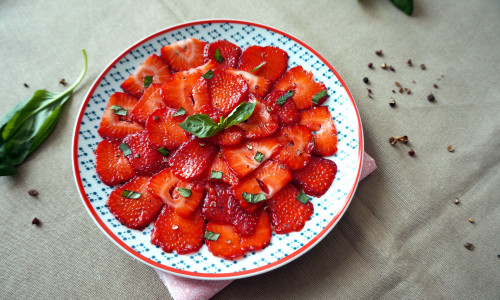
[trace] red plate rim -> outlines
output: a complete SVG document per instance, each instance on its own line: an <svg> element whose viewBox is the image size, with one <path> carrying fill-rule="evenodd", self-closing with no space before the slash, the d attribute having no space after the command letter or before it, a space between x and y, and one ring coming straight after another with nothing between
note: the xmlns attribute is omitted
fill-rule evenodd
<svg viewBox="0 0 500 300"><path fill-rule="evenodd" d="M334 68L325 58L312 48L294 36L272 27L248 21L227 19L212 19L210 20L200 20L180 24L164 29L149 36L135 43L124 51L110 63L94 82L90 90L87 94L80 108L76 122L73 135L72 153L73 171L79 192L87 210L103 233L127 253L136 259L157 269L176 275L193 279L214 280L234 279L248 277L260 274L282 266L296 259L305 253L322 240L333 228L344 214L352 199L357 187L362 169L362 164L364 153L364 143L362 126L358 110L351 93L343 80ZM134 48L145 42L170 31L179 29L188 26L200 25L207 23L228 23L243 24L257 27L272 31L287 37L303 46L313 53L334 73L345 89L355 110L358 123L358 136L359 140L358 157L358 169L355 182L352 188L347 196L348 200L340 212L312 239L298 250L283 258L267 265L252 269L237 272L227 273L201 273L182 270L163 265L148 258L140 254L126 244L120 239L106 226L92 206L84 189L78 166L78 139L81 121L86 107L98 84L114 65Z"/></svg>

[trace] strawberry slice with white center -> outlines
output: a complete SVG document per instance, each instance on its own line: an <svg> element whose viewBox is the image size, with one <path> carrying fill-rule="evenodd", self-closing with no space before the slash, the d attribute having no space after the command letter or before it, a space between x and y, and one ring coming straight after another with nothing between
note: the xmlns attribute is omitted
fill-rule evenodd
<svg viewBox="0 0 500 300"><path fill-rule="evenodd" d="M262 77L269 79L271 84L272 84L281 77L286 70L288 65L288 56L287 52L279 48L270 46L263 47L254 45L256 46L251 46L245 49L240 57L238 69L249 72Z"/></svg>
<svg viewBox="0 0 500 300"><path fill-rule="evenodd" d="M178 177L188 181L192 181L198 179L205 178L218 151L218 146L207 143L199 139L192 139L183 144L170 156L169 163L175 175Z"/></svg>
<svg viewBox="0 0 500 300"><path fill-rule="evenodd" d="M168 45L161 48L161 56L167 61L171 68L175 71L181 71L188 70L200 66L204 63L204 50L206 42L201 41L193 38L189 38L189 39L178 41Z"/></svg>
<svg viewBox="0 0 500 300"><path fill-rule="evenodd" d="M144 91L145 87L145 80L147 76L151 76L153 80L149 83L157 83L162 84L170 78L171 74L170 70L168 66L162 58L155 54L154 54L149 57L137 68L133 74L123 82L121 86L124 91L136 97L141 97Z"/></svg>
<svg viewBox="0 0 500 300"><path fill-rule="evenodd" d="M161 199L166 204L175 209L176 213L184 217L187 217L191 215L199 205L202 198L204 189L199 184L189 183L181 180L174 175L171 168L167 168L162 171L154 175L150 180L148 186L153 194Z"/></svg>
<svg viewBox="0 0 500 300"><path fill-rule="evenodd" d="M150 115L146 124L147 135L150 142L156 149L163 147L171 150L180 147L185 142L189 141L190 134L181 128L178 124L182 123L186 119L186 115L174 116L177 111L170 108L161 108L156 110Z"/></svg>
<svg viewBox="0 0 500 300"><path fill-rule="evenodd" d="M261 101L263 100L251 94L249 102L254 102L256 103L254 111L250 117L244 122L237 124L238 127L242 128L245 132L245 138L250 139L260 138L272 135L274 133L278 130L279 126L278 120L276 116L272 114L270 114L265 105Z"/></svg>
<svg viewBox="0 0 500 300"><path fill-rule="evenodd" d="M325 156L334 155L337 151L337 132L331 114L326 106L321 106L312 108L301 113L299 124L306 126L313 132L314 142L314 148L313 153L318 155Z"/></svg>
<svg viewBox="0 0 500 300"><path fill-rule="evenodd" d="M236 68L242 51L240 47L226 40L219 40L206 45L204 51L205 62L206 62L212 59L217 61L219 67L222 69L229 67Z"/></svg>
<svg viewBox="0 0 500 300"><path fill-rule="evenodd" d="M223 70L216 70L213 77L208 80L211 102L212 106L218 109L226 116L230 113L241 103L248 100L248 85L240 76L234 75Z"/></svg>
<svg viewBox="0 0 500 300"><path fill-rule="evenodd" d="M281 145L277 139L268 137L262 139L245 141L236 146L226 147L221 147L223 156L228 165L231 169L240 179L252 171L280 150Z"/></svg>
<svg viewBox="0 0 500 300"><path fill-rule="evenodd" d="M106 140L102 140L98 145L95 151L96 159L96 172L103 183L109 186L115 185L127 181L135 176L135 172L128 160L123 154L119 147L121 143L120 141Z"/></svg>
<svg viewBox="0 0 500 300"><path fill-rule="evenodd" d="M207 175L207 179L212 181L219 182L225 182L231 185L238 183L239 179L228 166L226 162L223 158L222 153L219 152L213 162L209 171Z"/></svg>
<svg viewBox="0 0 500 300"><path fill-rule="evenodd" d="M146 123L148 116L152 113L157 109L166 106L163 100L162 89L161 90L162 84L153 83L147 88L137 104L135 106L132 112L132 119L144 125Z"/></svg>
<svg viewBox="0 0 500 300"><path fill-rule="evenodd" d="M253 73L248 72L240 70L237 70L229 67L225 70L232 74L241 76L247 83L249 88L249 92L256 95L256 96L263 97L268 93L271 87L271 81L263 77L258 76Z"/></svg>
<svg viewBox="0 0 500 300"><path fill-rule="evenodd" d="M311 131L307 127L300 125L289 125L280 129L277 138L283 147L273 158L284 163L294 170L302 168L306 166L310 159L314 144Z"/></svg>
<svg viewBox="0 0 500 300"><path fill-rule="evenodd" d="M144 126L139 123L132 120L131 113L137 103L137 99L134 97L120 92L116 92L110 98L107 107L103 115L97 132L104 138L123 139L128 135L143 130Z"/></svg>

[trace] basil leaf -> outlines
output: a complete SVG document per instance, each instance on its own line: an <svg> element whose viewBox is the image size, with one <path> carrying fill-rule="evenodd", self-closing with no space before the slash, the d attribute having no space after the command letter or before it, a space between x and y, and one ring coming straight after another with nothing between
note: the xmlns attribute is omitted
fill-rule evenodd
<svg viewBox="0 0 500 300"><path fill-rule="evenodd" d="M222 179L223 175L223 172L217 171L212 171L211 174L211 178L214 179Z"/></svg>
<svg viewBox="0 0 500 300"><path fill-rule="evenodd" d="M127 190L123 190L122 195L122 197L130 199L138 199L141 195L141 193L136 192Z"/></svg>
<svg viewBox="0 0 500 300"><path fill-rule="evenodd" d="M167 149L163 147L157 149L163 156L168 157L170 153L171 152Z"/></svg>
<svg viewBox="0 0 500 300"><path fill-rule="evenodd" d="M218 63L222 63L224 59L221 54L219 49L216 49L214 54L214 58Z"/></svg>
<svg viewBox="0 0 500 300"><path fill-rule="evenodd" d="M412 15L413 11L413 0L390 0L392 3L402 11L408 15Z"/></svg>
<svg viewBox="0 0 500 300"><path fill-rule="evenodd" d="M185 188L179 188L178 191L180 195L187 198L188 197L192 195L192 193L191 189Z"/></svg>
<svg viewBox="0 0 500 300"><path fill-rule="evenodd" d="M153 76L148 76L150 75L144 77L144 86L145 88L149 87L152 84L153 80Z"/></svg>
<svg viewBox="0 0 500 300"><path fill-rule="evenodd" d="M201 76L205 79L207 79L207 80L212 78L213 76L214 78L214 73L211 69L209 70L204 74Z"/></svg>
<svg viewBox="0 0 500 300"><path fill-rule="evenodd" d="M123 142L119 147L122 152L123 153L125 157L131 155L132 153L132 152L127 143L125 142Z"/></svg>
<svg viewBox="0 0 500 300"><path fill-rule="evenodd" d="M255 160L260 163L262 162L265 156L264 154L258 151L257 151L254 157Z"/></svg>
<svg viewBox="0 0 500 300"><path fill-rule="evenodd" d="M208 240L215 241L217 241L220 235L219 233L215 233L210 231L206 231L204 235L204 238Z"/></svg>
<svg viewBox="0 0 500 300"><path fill-rule="evenodd" d="M256 67L252 70L250 72L252 73L260 69L260 68L266 64L265 60L264 62L263 62Z"/></svg>
<svg viewBox="0 0 500 300"><path fill-rule="evenodd" d="M292 90L288 90L287 93L277 99L276 102L279 106L281 106L291 97L296 93Z"/></svg>
<svg viewBox="0 0 500 300"><path fill-rule="evenodd" d="M195 114L187 117L185 121L179 124L180 127L189 132L200 138L204 138L213 136L218 132L222 130L223 128L214 122L208 115L202 114Z"/></svg>
<svg viewBox="0 0 500 300"><path fill-rule="evenodd" d="M117 105L114 105L109 108L112 110L113 110L115 115L126 116L127 114L127 110L122 107Z"/></svg>
<svg viewBox="0 0 500 300"><path fill-rule="evenodd" d="M178 111L171 116L180 116L186 114L186 112L184 108L182 107L181 107L177 110Z"/></svg>
<svg viewBox="0 0 500 300"><path fill-rule="evenodd" d="M266 200L266 198L264 194L263 193L253 194L245 192L244 193L243 191L242 196L246 202L253 203L253 204Z"/></svg>
<svg viewBox="0 0 500 300"><path fill-rule="evenodd" d="M297 200L303 204L307 204L311 198L307 195L302 191L300 191L296 198Z"/></svg>
<svg viewBox="0 0 500 300"><path fill-rule="evenodd" d="M322 99L322 98L327 96L327 92L323 90L319 92L313 96L311 101L315 104L319 104L319 100Z"/></svg>
<svg viewBox="0 0 500 300"><path fill-rule="evenodd" d="M255 108L256 102L253 103L243 102L235 108L228 116L227 118L223 120L223 125L224 129L226 129L232 126L240 123L248 119L252 114Z"/></svg>

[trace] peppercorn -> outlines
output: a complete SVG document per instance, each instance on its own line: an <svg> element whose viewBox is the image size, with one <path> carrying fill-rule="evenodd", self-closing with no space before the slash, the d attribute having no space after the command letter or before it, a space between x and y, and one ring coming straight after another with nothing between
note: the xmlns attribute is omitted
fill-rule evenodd
<svg viewBox="0 0 500 300"><path fill-rule="evenodd" d="M30 189L28 192L29 195L34 197L38 195L38 191L34 189Z"/></svg>
<svg viewBox="0 0 500 300"><path fill-rule="evenodd" d="M464 244L464 247L469 250L472 251L474 250L474 245L472 243L466 242L468 243Z"/></svg>
<svg viewBox="0 0 500 300"><path fill-rule="evenodd" d="M36 226L40 225L40 220L39 219L35 217L32 221L33 226L34 225L38 225Z"/></svg>
<svg viewBox="0 0 500 300"><path fill-rule="evenodd" d="M368 68L373 69L373 63L371 62L369 63L368 64Z"/></svg>
<svg viewBox="0 0 500 300"><path fill-rule="evenodd" d="M392 107L395 107L396 105L396 104L395 100L393 100L388 104Z"/></svg>
<svg viewBox="0 0 500 300"><path fill-rule="evenodd" d="M409 58L407 62L408 66L410 66L411 68L412 64L412 60L410 59Z"/></svg>
<svg viewBox="0 0 500 300"><path fill-rule="evenodd" d="M374 52L376 53L375 54L378 56L382 56L383 54L382 50L378 50Z"/></svg>
<svg viewBox="0 0 500 300"><path fill-rule="evenodd" d="M435 100L435 98L433 94L432 93L427 96L427 100L431 102Z"/></svg>
<svg viewBox="0 0 500 300"><path fill-rule="evenodd" d="M369 81L368 77L364 77L363 80L364 83L367 84L369 83Z"/></svg>
<svg viewBox="0 0 500 300"><path fill-rule="evenodd" d="M410 156L414 156L415 155L415 151L412 149L411 148L408 152L408 153Z"/></svg>

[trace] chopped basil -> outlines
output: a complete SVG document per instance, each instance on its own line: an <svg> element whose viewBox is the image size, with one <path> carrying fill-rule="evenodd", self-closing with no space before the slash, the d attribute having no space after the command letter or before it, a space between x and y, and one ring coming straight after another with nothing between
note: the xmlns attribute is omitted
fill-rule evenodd
<svg viewBox="0 0 500 300"><path fill-rule="evenodd" d="M215 233L210 231L206 231L204 235L204 238L208 240L215 241L217 241L220 235L219 233Z"/></svg>
<svg viewBox="0 0 500 300"><path fill-rule="evenodd" d="M127 110L122 107L117 105L114 105L109 108L112 110L113 110L115 115L126 116L127 114Z"/></svg>
<svg viewBox="0 0 500 300"><path fill-rule="evenodd" d="M276 102L279 106L281 106L291 97L296 93L292 90L288 90L287 93L277 99Z"/></svg>
<svg viewBox="0 0 500 300"><path fill-rule="evenodd" d="M256 67L252 70L249 72L253 72L252 73L258 70L267 63L265 61L263 62Z"/></svg>
<svg viewBox="0 0 500 300"><path fill-rule="evenodd" d="M144 81L144 87L148 87L152 84L153 80L153 76L145 76Z"/></svg>
<svg viewBox="0 0 500 300"><path fill-rule="evenodd" d="M296 198L298 201L304 204L307 204L311 198L307 195L302 191L300 191Z"/></svg>
<svg viewBox="0 0 500 300"><path fill-rule="evenodd" d="M324 97L327 96L327 92L323 90L314 95L311 101L315 104L319 104L319 100Z"/></svg>
<svg viewBox="0 0 500 300"><path fill-rule="evenodd" d="M127 190L123 190L122 195L122 197L132 199L138 199L141 195L141 193L136 192Z"/></svg>
<svg viewBox="0 0 500 300"><path fill-rule="evenodd" d="M211 174L211 178L214 179L222 179L223 175L223 172L217 171L212 171Z"/></svg>
<svg viewBox="0 0 500 300"><path fill-rule="evenodd" d="M181 107L171 116L180 116L186 114L186 112L184 108L182 107Z"/></svg>
<svg viewBox="0 0 500 300"><path fill-rule="evenodd" d="M179 188L178 191L180 195L187 198L188 197L192 195L192 193L191 189L185 188Z"/></svg>
<svg viewBox="0 0 500 300"><path fill-rule="evenodd" d="M127 143L123 142L119 147L122 152L124 155L125 156L131 155L132 153L132 152Z"/></svg>
<svg viewBox="0 0 500 300"><path fill-rule="evenodd" d="M163 156L168 157L170 153L171 152L167 149L163 147L157 149Z"/></svg>
<svg viewBox="0 0 500 300"><path fill-rule="evenodd" d="M263 193L253 194L245 192L244 193L243 191L242 196L246 202L253 203L253 204L266 200L266 198L264 194Z"/></svg>
<svg viewBox="0 0 500 300"><path fill-rule="evenodd" d="M262 162L265 156L264 154L258 151L257 151L254 157L254 159L260 163Z"/></svg>
<svg viewBox="0 0 500 300"><path fill-rule="evenodd" d="M209 80L207 79L211 79L214 75L214 73L211 69L209 70L204 74L202 76L203 78Z"/></svg>
<svg viewBox="0 0 500 300"><path fill-rule="evenodd" d="M222 63L224 59L221 54L219 49L216 49L214 54L214 58L218 63Z"/></svg>

